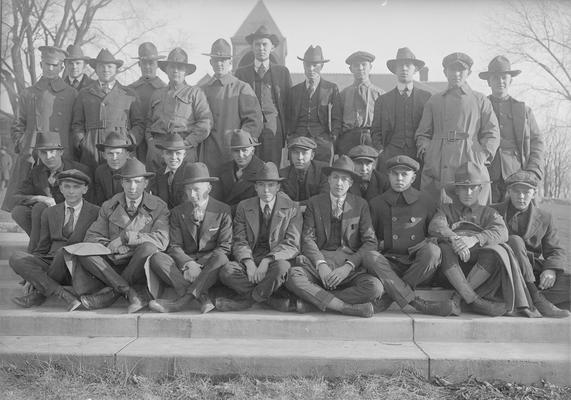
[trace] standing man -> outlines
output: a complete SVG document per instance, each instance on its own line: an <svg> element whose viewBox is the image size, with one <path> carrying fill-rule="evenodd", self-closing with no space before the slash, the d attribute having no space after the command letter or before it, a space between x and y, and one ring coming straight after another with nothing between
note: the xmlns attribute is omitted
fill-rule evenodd
<svg viewBox="0 0 571 400"><path fill-rule="evenodd" d="M352 147L362 144L372 146L371 129L373 121L375 102L384 93L381 89L373 85L370 80L370 74L375 55L364 51L357 51L349 56L345 61L354 77L354 84L342 90L333 108L333 136L336 140L335 151L338 155L347 154Z"/></svg>
<svg viewBox="0 0 571 400"><path fill-rule="evenodd" d="M11 211L15 203L13 195L20 185L26 178L36 161L32 151L36 141L37 132L59 132L61 143L68 157L72 154L71 149L70 126L72 119L72 108L77 95L76 90L68 86L60 76L66 52L58 48L50 46L40 46L39 50L41 54L40 64L42 71L42 77L33 85L25 89L20 96L18 113L11 128L11 136L14 143L14 151L17 155L14 164L13 173L8 184L2 207L6 211Z"/></svg>
<svg viewBox="0 0 571 400"><path fill-rule="evenodd" d="M96 58L89 61L89 65L96 70L98 81L80 92L73 107L72 131L74 139L74 145L81 162L94 170L104 162L103 152L97 150L97 144L103 144L107 135L111 131L117 132L132 144L137 145L143 138L143 118L137 105L135 92L116 81L117 69L123 65L123 61L117 59L106 49L102 49Z"/></svg>
<svg viewBox="0 0 571 400"><path fill-rule="evenodd" d="M78 91L96 82L85 74L85 70L86 62L90 60L90 57L85 56L80 46L75 44L67 46L67 55L65 59L65 64L67 75L64 79L66 83L74 88Z"/></svg>
<svg viewBox="0 0 571 400"><path fill-rule="evenodd" d="M280 167L282 150L285 144L286 126L286 103L292 83L289 71L285 66L270 63L270 54L279 43L279 39L275 34L271 34L263 24L253 33L245 37L247 41L251 46L255 57L254 64L242 67L235 71L235 77L249 84L254 90L260 104L263 117L263 128L259 138L260 146L257 152L259 157L265 161L271 161Z"/></svg>
<svg viewBox="0 0 571 400"><path fill-rule="evenodd" d="M539 129L532 111L524 102L518 101L509 95L509 89L512 82L512 78L520 74L521 70L512 70L510 62L505 56L497 56L489 62L488 70L479 74L480 78L486 80L493 93L489 96L495 114L499 122L500 134L500 144L499 149L488 168L492 182L492 201L495 203L504 201L506 192L506 178L521 170L533 172L540 181L543 177L544 151L544 143L543 136Z"/></svg>
<svg viewBox="0 0 571 400"><path fill-rule="evenodd" d="M378 153L373 147L365 145L358 145L349 150L348 155L353 161L355 166L355 171L359 178L350 188L350 192L365 199L368 202L377 196L385 192L390 186L386 173L382 173L375 169L378 158Z"/></svg>
<svg viewBox="0 0 571 400"><path fill-rule="evenodd" d="M303 136L312 138L316 143L315 156L316 160L331 163L333 156L332 117L332 110L333 104L339 95L337 84L321 79L321 71L325 63L330 61L323 57L321 46L310 46L306 51L303 58L298 57L303 63L306 80L293 87L290 92L290 96L288 100L288 113L287 117L288 137L294 137Z"/></svg>
<svg viewBox="0 0 571 400"><path fill-rule="evenodd" d="M115 175L119 174L120 170L124 165L129 157L129 155L134 149L134 145L127 142L125 137L114 131L108 134L104 142L96 145L98 150L103 153L106 162L98 166L95 171L94 188L95 203L100 207L104 201L108 200L115 195L123 191L120 180L114 178Z"/></svg>
<svg viewBox="0 0 571 400"><path fill-rule="evenodd" d="M158 89L166 87L166 83L162 79L157 76L157 71L158 65L157 61L166 56L159 56L156 46L150 42L144 42L139 46L138 51L138 64L141 71L141 77L127 87L133 89L137 97L141 115L146 118L149 109L151 96ZM144 137L137 146L136 155L141 162L145 163L148 147Z"/></svg>
<svg viewBox="0 0 571 400"><path fill-rule="evenodd" d="M262 128L262 112L256 95L251 87L231 74L232 63L231 46L225 39L218 39L212 45L210 54L203 54L209 56L214 75L202 88L206 94L213 118L213 123L210 135L201 143L199 158L216 176L221 165L233 159L229 148L232 132L236 129L242 129L250 133L253 138L259 138Z"/></svg>
<svg viewBox="0 0 571 400"><path fill-rule="evenodd" d="M448 81L448 89L432 96L426 104L416 133L417 157L424 162L421 181L421 190L428 192L438 202L450 202L444 190L445 186L454 183L454 174L460 165L471 162L483 167L492 161L500 142L500 135L497 119L493 111L491 103L484 95L471 89L467 82L474 61L465 53L453 53L443 58L444 73ZM477 201L484 206L491 200L489 183L483 183ZM483 174L487 174L486 167Z"/></svg>
<svg viewBox="0 0 571 400"><path fill-rule="evenodd" d="M151 171L158 171L162 168L162 151L155 146L166 139L167 134L178 133L183 139L186 145L193 147L186 155L188 162L197 162L197 148L209 135L212 122L212 115L204 92L198 87L189 86L184 79L196 70L196 66L188 62L187 53L182 49L177 47L172 50L165 61L158 61L158 65L167 75L169 79L168 86L155 91L151 97L150 106L147 116L145 136L147 141L148 148L146 164Z"/></svg>

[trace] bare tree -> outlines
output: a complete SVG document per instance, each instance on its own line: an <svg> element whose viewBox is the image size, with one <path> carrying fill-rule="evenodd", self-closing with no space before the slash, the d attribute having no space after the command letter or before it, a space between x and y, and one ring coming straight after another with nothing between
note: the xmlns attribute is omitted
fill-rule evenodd
<svg viewBox="0 0 571 400"><path fill-rule="evenodd" d="M561 121L552 120L548 122L548 127L545 131L545 153L544 164L545 177L543 184L543 196L550 198L569 198L571 191L571 125Z"/></svg>

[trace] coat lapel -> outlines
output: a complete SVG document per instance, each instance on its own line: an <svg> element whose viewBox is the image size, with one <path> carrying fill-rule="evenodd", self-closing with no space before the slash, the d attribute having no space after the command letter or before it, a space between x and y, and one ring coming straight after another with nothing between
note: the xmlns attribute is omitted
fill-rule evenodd
<svg viewBox="0 0 571 400"><path fill-rule="evenodd" d="M322 220L324 225L324 229L326 238L326 243L329 239L331 234L331 220L332 206L331 199L329 195L327 195L327 201L323 203L321 208L319 209L322 213Z"/></svg>
<svg viewBox="0 0 571 400"><path fill-rule="evenodd" d="M119 204L113 211L109 217L109 221L122 229L126 229L130 225L131 221L126 211L123 203L119 203Z"/></svg>
<svg viewBox="0 0 571 400"><path fill-rule="evenodd" d="M347 196L344 204L343 211L343 217L341 223L341 230L342 234L341 236L341 240L344 241L344 238L348 238L349 236L347 231L350 227L350 221L352 221L353 213L353 207L349 199L349 196Z"/></svg>
<svg viewBox="0 0 571 400"><path fill-rule="evenodd" d="M288 208L283 205L283 199L278 195L276 201L274 205L273 216L270 222L270 232L269 236L270 248L274 247L273 241L277 239L276 231L280 229L282 225L285 218L285 214L282 208Z"/></svg>
<svg viewBox="0 0 571 400"><path fill-rule="evenodd" d="M531 204L530 205L530 209L529 218L525 233L524 233L523 237L524 241L528 239L534 234L537 229L537 228L540 223L541 222L535 205Z"/></svg>
<svg viewBox="0 0 571 400"><path fill-rule="evenodd" d="M58 232L59 236L63 238L63 226L65 223L65 203L60 203L56 205L55 211L55 215L56 221L61 221L61 223L58 223ZM73 232L70 238L74 236ZM74 232L76 231L75 229Z"/></svg>
<svg viewBox="0 0 571 400"><path fill-rule="evenodd" d="M257 243L259 232L260 227L259 214L260 214L259 207L259 202L257 197L252 198L252 202L249 202L248 206L245 211L246 216L247 224L253 234L253 244L252 248Z"/></svg>

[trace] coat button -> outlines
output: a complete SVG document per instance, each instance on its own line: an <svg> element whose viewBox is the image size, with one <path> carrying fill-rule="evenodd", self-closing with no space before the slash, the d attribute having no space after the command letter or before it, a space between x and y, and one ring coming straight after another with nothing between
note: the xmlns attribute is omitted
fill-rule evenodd
<svg viewBox="0 0 571 400"><path fill-rule="evenodd" d="M414 234L410 236L411 241L412 240L415 240L416 236Z"/></svg>
<svg viewBox="0 0 571 400"><path fill-rule="evenodd" d="M416 218L415 217L411 217L410 220L411 222L415 222L416 220Z"/></svg>
<svg viewBox="0 0 571 400"><path fill-rule="evenodd" d="M396 217L392 217L392 221L395 222L396 222L398 218Z"/></svg>
<svg viewBox="0 0 571 400"><path fill-rule="evenodd" d="M395 233L392 237L393 240L398 240L399 236L396 234Z"/></svg>

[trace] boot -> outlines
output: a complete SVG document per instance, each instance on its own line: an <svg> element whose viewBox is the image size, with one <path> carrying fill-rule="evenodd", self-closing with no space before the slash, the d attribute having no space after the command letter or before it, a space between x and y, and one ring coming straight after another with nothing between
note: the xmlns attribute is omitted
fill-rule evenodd
<svg viewBox="0 0 571 400"><path fill-rule="evenodd" d="M93 310L97 309L106 308L112 305L120 296L120 294L116 292L110 287L106 287L93 294L89 295L84 295L80 296L80 300L82 305L88 310Z"/></svg>
<svg viewBox="0 0 571 400"><path fill-rule="evenodd" d="M83 304L78 300L76 296L75 296L65 289L64 288L60 288L58 292L56 292L56 296L65 301L67 306L67 310L68 312L73 311Z"/></svg>
<svg viewBox="0 0 571 400"><path fill-rule="evenodd" d="M203 294L199 296L198 300L200 304L200 311L202 314L206 314L216 308L209 296L205 294Z"/></svg>
<svg viewBox="0 0 571 400"><path fill-rule="evenodd" d="M312 308L310 304L299 298L295 298L295 310L297 313L304 314L312 311Z"/></svg>
<svg viewBox="0 0 571 400"><path fill-rule="evenodd" d="M355 304L353 305L345 303L343 307L341 308L340 312L345 315L358 316L358 317L371 318L374 314L373 304L369 303Z"/></svg>
<svg viewBox="0 0 571 400"><path fill-rule="evenodd" d="M416 297L410 304L412 306L418 311L425 314L431 315L444 316L448 316L452 314L455 310L455 305L452 300L440 301L428 301L420 298L420 297Z"/></svg>
<svg viewBox="0 0 571 400"><path fill-rule="evenodd" d="M144 299L142 295L137 292L134 288L130 287L126 295L129 302L130 303L127 309L127 313L136 313L144 308L149 304L148 300Z"/></svg>
<svg viewBox="0 0 571 400"><path fill-rule="evenodd" d="M462 312L462 299L460 295L456 292L454 292L450 299L452 303L452 310L451 315L458 316L460 316Z"/></svg>
<svg viewBox="0 0 571 400"><path fill-rule="evenodd" d="M266 304L267 304L275 310L282 312L288 312L293 310L290 307L290 299L288 298L284 298L272 296L271 296L266 300Z"/></svg>
<svg viewBox="0 0 571 400"><path fill-rule="evenodd" d="M567 310L563 310L557 307L547 300L540 291L539 291L534 282L527 282L526 284L534 304L537 309L544 317L553 318L564 318L570 315Z"/></svg>
<svg viewBox="0 0 571 400"><path fill-rule="evenodd" d="M158 312L163 313L177 312L182 310L194 297L190 294L186 294L174 300L165 299L161 299L151 300L148 304L149 308L154 311Z"/></svg>
<svg viewBox="0 0 571 400"><path fill-rule="evenodd" d="M32 291L32 292L26 295L20 297L16 297L12 298L12 302L19 306L24 308L28 308L36 306L40 306L42 304L46 301L46 296L35 290Z"/></svg>
<svg viewBox="0 0 571 400"><path fill-rule="evenodd" d="M386 311L392 304L395 301L386 293L384 293L381 297L381 298L373 302L374 312L377 313Z"/></svg>
<svg viewBox="0 0 571 400"><path fill-rule="evenodd" d="M224 297L219 297L215 299L215 307L220 311L226 312L227 311L239 311L244 310L249 308L254 304L253 300L249 299L242 299L236 300Z"/></svg>
<svg viewBox="0 0 571 400"><path fill-rule="evenodd" d="M472 311L473 311L479 314L487 315L492 317L501 316L505 314L507 310L504 303L496 302L488 300L478 297L474 302L470 304Z"/></svg>

